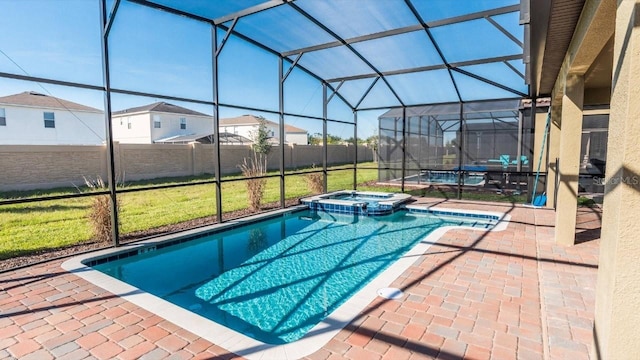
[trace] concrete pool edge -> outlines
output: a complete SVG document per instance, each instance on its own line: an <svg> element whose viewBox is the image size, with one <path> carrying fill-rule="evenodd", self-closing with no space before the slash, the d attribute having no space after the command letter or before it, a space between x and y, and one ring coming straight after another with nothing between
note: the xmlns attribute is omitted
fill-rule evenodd
<svg viewBox="0 0 640 360"><path fill-rule="evenodd" d="M350 190L340 190L328 193L315 195L309 197L301 198L300 202L308 206L310 210L333 213L352 214L367 216L381 216L388 215L400 209L407 203L412 201L412 196L404 193L396 193Z"/></svg>
<svg viewBox="0 0 640 360"><path fill-rule="evenodd" d="M237 220L232 223L218 224L198 229L167 235L135 244L104 250L75 257L63 263L62 268L97 286L102 288L190 332L228 351L250 359L296 359L313 353L320 349L341 331L347 324L356 319L359 315L377 296L377 290L390 285L394 281L449 230L461 228L484 231L501 231L507 227L510 216L503 213L480 211L474 211L425 206L420 207L424 209L453 212L462 214L469 213L497 216L500 220L491 230L462 226L451 226L439 228L432 232L334 311L314 327L300 340L285 345L271 345L260 342L155 296L144 292L119 280L93 269L85 264L94 259L142 248L149 245L169 241L176 238L189 237L205 231L220 230L261 219L298 211L301 207L282 209Z"/></svg>

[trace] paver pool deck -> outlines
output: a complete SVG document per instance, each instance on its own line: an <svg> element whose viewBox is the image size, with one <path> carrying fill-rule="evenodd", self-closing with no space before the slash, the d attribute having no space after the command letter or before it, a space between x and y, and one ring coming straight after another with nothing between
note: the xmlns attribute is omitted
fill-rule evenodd
<svg viewBox="0 0 640 360"><path fill-rule="evenodd" d="M306 357L312 359L573 359L590 359L599 245L600 209L579 208L577 244L571 247L555 245L554 238L554 210L530 208L518 205L420 198L418 203L443 207L505 212L512 217L505 231L452 230L448 232L413 263L391 286L401 288L405 296L398 300L376 299L320 350ZM239 357L212 343L197 336L60 268L63 259L0 274L0 359L230 359Z"/></svg>

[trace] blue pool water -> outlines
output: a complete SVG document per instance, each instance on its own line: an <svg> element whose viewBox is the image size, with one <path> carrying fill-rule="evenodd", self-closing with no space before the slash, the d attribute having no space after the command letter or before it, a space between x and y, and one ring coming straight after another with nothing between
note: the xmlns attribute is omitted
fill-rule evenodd
<svg viewBox="0 0 640 360"><path fill-rule="evenodd" d="M370 207L374 207L378 206L380 201L388 200L391 196L377 196L373 195L351 194L340 194L333 196L329 197L329 199L347 200L350 201L366 203Z"/></svg>
<svg viewBox="0 0 640 360"><path fill-rule="evenodd" d="M262 342L273 344L283 344L297 340L360 289L436 228L451 225L490 227L488 223L476 218L448 216L442 218L426 213L415 213L404 210L380 217L366 217L304 210L269 219L165 247L141 251L137 255L92 266L98 270Z"/></svg>
<svg viewBox="0 0 640 360"><path fill-rule="evenodd" d="M411 177L407 177L406 181L417 181L421 183L445 184L456 185L458 182L458 177L457 173L453 172L439 172L436 171L432 172L426 172L419 175L415 175ZM465 173L462 179L465 185L477 185L481 184L485 180L483 175L477 175Z"/></svg>

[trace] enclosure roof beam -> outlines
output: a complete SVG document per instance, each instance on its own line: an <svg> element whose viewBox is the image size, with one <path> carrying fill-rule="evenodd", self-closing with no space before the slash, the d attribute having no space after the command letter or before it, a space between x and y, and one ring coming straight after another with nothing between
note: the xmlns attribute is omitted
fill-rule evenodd
<svg viewBox="0 0 640 360"><path fill-rule="evenodd" d="M170 7L145 0L128 0L128 1L149 7L154 8L174 14L213 25L225 31L229 31L230 27L223 24L216 24L213 20L186 12ZM281 53L236 31L232 29L231 34L247 42L276 56L281 57ZM259 9L252 7L255 11L251 12L241 12L230 14L238 18L245 16L277 6L288 2L292 0L275 0L272 2L266 3L263 5L271 4L272 6ZM299 69L321 82L326 80L300 65L297 65ZM340 94L337 94L345 103L353 109L352 105ZM329 85L332 90L334 88Z"/></svg>
<svg viewBox="0 0 640 360"><path fill-rule="evenodd" d="M233 21L228 29L227 29L225 34L223 38L215 51L215 55L214 55L216 58L219 57L220 53L224 47L227 42L229 37L232 33L233 32L239 18L234 18Z"/></svg>
<svg viewBox="0 0 640 360"><path fill-rule="evenodd" d="M412 3L411 0L405 0L405 3L412 13L422 26L425 32L438 54L441 60L447 68L448 74L455 90L457 96L459 100L459 103L463 101L457 84L450 69L450 65L447 61L444 55L437 42L433 36L431 32L429 27L424 20Z"/></svg>
<svg viewBox="0 0 640 360"><path fill-rule="evenodd" d="M121 1L120 0L116 0L112 6L111 11L111 15L109 19L107 21L106 25L104 26L103 37L108 37L110 31L114 21Z"/></svg>
<svg viewBox="0 0 640 360"><path fill-rule="evenodd" d="M79 83L58 80L27 75L23 75L1 72L0 73L0 78L6 78L20 80L42 83L72 87L92 90L105 91L105 87L101 86Z"/></svg>
<svg viewBox="0 0 640 360"><path fill-rule="evenodd" d="M211 101L207 101L187 98L178 97L166 95L151 93L136 91L120 89L114 88L110 88L111 93L115 93L127 95L139 96L157 98L167 100L184 102L195 103L205 105L214 105L215 103Z"/></svg>
<svg viewBox="0 0 640 360"><path fill-rule="evenodd" d="M144 0L129 0L127 1L148 7L153 8L184 17L203 22L208 23L215 25L211 19L176 9L172 7L167 6L150 1Z"/></svg>
<svg viewBox="0 0 640 360"><path fill-rule="evenodd" d="M289 2L288 5L295 9L299 13L326 32L334 38L339 41L351 51L355 55L368 66L377 74L379 75L388 87L400 105L404 105L404 104L401 98L394 89L388 82L381 73L374 65L370 63L368 59L361 54L337 34L330 29L324 24L314 17L309 14L301 8L296 5L292 2Z"/></svg>
<svg viewBox="0 0 640 360"><path fill-rule="evenodd" d="M515 43L521 48L524 48L524 44L516 37L507 30L497 22L493 19L490 17L485 17L485 19L506 36Z"/></svg>
<svg viewBox="0 0 640 360"><path fill-rule="evenodd" d="M355 106L355 108L358 108L363 101L373 88L380 78L379 77L375 77L371 84L366 90Z"/></svg>
<svg viewBox="0 0 640 360"><path fill-rule="evenodd" d="M485 18L489 20L489 16L499 15L519 11L519 5L513 5L464 15L435 21L427 22L426 25L430 28L458 23L478 19ZM404 27L351 38L343 40L346 44L351 44L371 40L417 31L423 30L423 25L417 24ZM282 53L283 56L289 56L297 54L301 52L308 52L326 49L344 45L340 40L308 47L293 50Z"/></svg>
<svg viewBox="0 0 640 360"><path fill-rule="evenodd" d="M333 97L333 96L337 94L339 90L344 83L342 80L334 90L333 89L331 94L327 99L327 103L329 103Z"/></svg>
<svg viewBox="0 0 640 360"><path fill-rule="evenodd" d="M381 72L382 76L387 76L404 74L434 70L438 70L450 68L456 68L466 66L477 65L498 62L503 62L511 60L522 60L522 54L515 54L512 55L488 58L451 63L447 64L442 64L426 66ZM327 82L334 82L356 80L379 77L378 73L369 73L365 74L328 79Z"/></svg>
<svg viewBox="0 0 640 360"><path fill-rule="evenodd" d="M503 63L507 66L515 73L520 77L523 79L525 79L525 75L522 73L508 61L503 61Z"/></svg>
<svg viewBox="0 0 640 360"><path fill-rule="evenodd" d="M529 95L521 92L501 84L485 78L469 72L465 70L457 68L451 68L451 70L473 78L499 88L506 91L510 92L525 98Z"/></svg>
<svg viewBox="0 0 640 360"><path fill-rule="evenodd" d="M386 37L396 35L422 30L422 25L412 25L404 27L365 35L347 39L344 39L344 43L348 44L352 44ZM322 50L345 45L340 41L333 41L326 43L307 47L288 51L281 54L284 56L289 56L304 52L308 52Z"/></svg>
<svg viewBox="0 0 640 360"><path fill-rule="evenodd" d="M490 99L480 100L468 101L465 103L481 103L502 101L511 100L522 100L522 97L518 96L508 97L496 99ZM407 108L421 107L428 106L435 106L446 105L459 104L458 100L454 102L448 101L450 102L432 103L423 103L413 104L407 105ZM379 107L358 108L359 111L374 110L382 110L386 109L387 110L400 108L402 106L381 106Z"/></svg>
<svg viewBox="0 0 640 360"><path fill-rule="evenodd" d="M500 8L488 9L483 11L472 13L450 18L434 21L424 23L430 28L457 23L483 18L515 12L520 12L520 4L515 5L505 6Z"/></svg>
<svg viewBox="0 0 640 360"><path fill-rule="evenodd" d="M254 14L274 7L282 5L291 0L272 0L232 13L231 13L213 20L214 24L218 25L231 20L242 17Z"/></svg>
<svg viewBox="0 0 640 360"><path fill-rule="evenodd" d="M300 53L294 60L287 70L287 71L283 76L281 80L283 82L286 80L296 66L300 59L303 55L303 53Z"/></svg>

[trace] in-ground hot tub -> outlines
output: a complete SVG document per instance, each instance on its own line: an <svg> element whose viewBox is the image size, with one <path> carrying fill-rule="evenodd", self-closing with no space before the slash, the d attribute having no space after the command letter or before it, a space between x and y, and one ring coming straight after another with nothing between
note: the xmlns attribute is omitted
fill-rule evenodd
<svg viewBox="0 0 640 360"><path fill-rule="evenodd" d="M301 203L305 204L312 210L361 215L370 216L386 215L392 213L403 205L411 200L411 195L399 193L370 192L362 191L343 190L325 194L323 194L301 199Z"/></svg>

